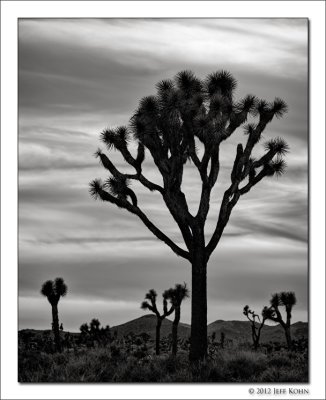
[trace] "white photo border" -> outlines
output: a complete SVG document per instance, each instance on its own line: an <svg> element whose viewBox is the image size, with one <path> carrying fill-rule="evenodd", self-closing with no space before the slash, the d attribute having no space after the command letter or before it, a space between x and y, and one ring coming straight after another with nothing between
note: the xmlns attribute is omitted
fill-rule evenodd
<svg viewBox="0 0 326 400"><path fill-rule="evenodd" d="M310 393L303 398L319 400L325 398L325 215L325 1L319 1L58 1L4 1L1 5L1 179L1 360L1 398L6 399L141 399L168 398L191 399L240 399L255 398L248 393L249 387L258 387L254 384L160 384L159 388L153 384L140 385L132 384L21 384L17 382L17 235L17 186L18 182L17 159L17 58L17 46L18 18L46 18L134 17L143 18L150 17L243 18L247 17L266 18L308 18L310 22L310 163L310 272L309 276L310 288L309 328L310 332L309 350L310 364L310 384L269 384L268 387L293 387L307 389ZM299 397L288 394L281 399L295 398Z"/></svg>

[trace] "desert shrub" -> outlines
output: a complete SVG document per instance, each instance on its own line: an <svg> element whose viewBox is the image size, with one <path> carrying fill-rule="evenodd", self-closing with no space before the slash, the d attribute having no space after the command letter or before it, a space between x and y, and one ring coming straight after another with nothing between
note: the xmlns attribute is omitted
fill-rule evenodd
<svg viewBox="0 0 326 400"><path fill-rule="evenodd" d="M268 355L258 352L240 350L232 352L228 349L219 349L214 358L193 364L188 361L188 351L180 350L176 358L166 353L159 356L153 354L154 350L151 344L146 347L132 345L132 351L127 355L128 345L117 342L106 348L102 347L88 349L84 346L58 354L47 354L40 351L19 349L19 382L26 382L308 382L308 355L307 350L303 353L282 351Z"/></svg>
<svg viewBox="0 0 326 400"><path fill-rule="evenodd" d="M56 365L63 366L61 365L66 365L69 361L68 356L66 354L62 354L58 353L60 354L54 354L52 360L52 362Z"/></svg>
<svg viewBox="0 0 326 400"><path fill-rule="evenodd" d="M260 382L308 382L308 377L307 370L295 368L281 368L273 366L264 371L258 378L257 381Z"/></svg>
<svg viewBox="0 0 326 400"><path fill-rule="evenodd" d="M168 374L174 373L178 370L179 370L182 365L181 364L180 359L172 356L170 356L166 358L161 360L160 362L160 366L162 370L166 372Z"/></svg>
<svg viewBox="0 0 326 400"><path fill-rule="evenodd" d="M110 353L106 351L102 352L98 355L98 361L101 363L106 364L104 363L109 363L111 360Z"/></svg>
<svg viewBox="0 0 326 400"><path fill-rule="evenodd" d="M130 357L125 364L119 366L116 372L115 380L119 382L158 382L162 380L163 375L163 371L159 368L159 363L155 361L150 363L144 364L140 367L137 360L134 358Z"/></svg>
<svg viewBox="0 0 326 400"><path fill-rule="evenodd" d="M19 373L30 372L28 373L34 372L40 370L49 370L52 364L52 358L51 356L44 353L40 353L35 351L28 351L19 356Z"/></svg>
<svg viewBox="0 0 326 400"><path fill-rule="evenodd" d="M251 381L259 374L267 368L266 356L260 353L250 352L243 352L236 353L236 354L226 361L227 364L226 367L230 376L232 377L231 380L240 381L246 380Z"/></svg>
<svg viewBox="0 0 326 400"><path fill-rule="evenodd" d="M110 349L111 351L111 356L114 357L119 357L121 355L121 351L120 347L114 346L116 345L111 345Z"/></svg>
<svg viewBox="0 0 326 400"><path fill-rule="evenodd" d="M279 352L281 353L276 353L272 355L270 359L268 361L268 366L279 368L282 367L288 367L292 365L291 360L288 354L287 354L283 352Z"/></svg>

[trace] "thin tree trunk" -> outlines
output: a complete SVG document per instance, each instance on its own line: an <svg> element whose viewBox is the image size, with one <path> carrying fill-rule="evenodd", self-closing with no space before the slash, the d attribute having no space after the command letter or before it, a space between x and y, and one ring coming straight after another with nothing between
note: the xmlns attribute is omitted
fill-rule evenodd
<svg viewBox="0 0 326 400"><path fill-rule="evenodd" d="M159 355L160 353L160 332L162 321L162 319L161 318L157 318L156 333L156 355Z"/></svg>
<svg viewBox="0 0 326 400"><path fill-rule="evenodd" d="M262 328L263 329L265 321L263 319L263 321L260 325L258 329L258 331L256 335L256 350L258 349L260 340L261 332Z"/></svg>
<svg viewBox="0 0 326 400"><path fill-rule="evenodd" d="M53 327L53 331L55 340L55 344L56 350L60 352L61 350L60 334L59 329L58 309L58 308L56 304L55 304L53 305L52 306L52 311Z"/></svg>
<svg viewBox="0 0 326 400"><path fill-rule="evenodd" d="M256 335L255 326L253 322L252 325L252 338L255 351L257 348L256 339Z"/></svg>
<svg viewBox="0 0 326 400"><path fill-rule="evenodd" d="M291 337L290 326L285 326L285 333L286 339L288 350L291 350L292 346L292 341Z"/></svg>
<svg viewBox="0 0 326 400"><path fill-rule="evenodd" d="M172 327L172 354L175 356L177 353L177 349L178 331L178 326L180 319L180 307L176 307L175 312L175 316Z"/></svg>
<svg viewBox="0 0 326 400"><path fill-rule="evenodd" d="M204 251L204 249L194 250L192 265L192 302L191 329L190 352L189 357L191 361L198 361L204 359L207 354L207 263Z"/></svg>

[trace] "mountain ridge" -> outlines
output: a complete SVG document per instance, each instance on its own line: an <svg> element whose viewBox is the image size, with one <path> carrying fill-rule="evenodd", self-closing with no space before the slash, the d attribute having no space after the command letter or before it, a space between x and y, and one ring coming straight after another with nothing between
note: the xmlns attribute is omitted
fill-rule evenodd
<svg viewBox="0 0 326 400"><path fill-rule="evenodd" d="M251 326L250 322L245 320L241 321L235 320L228 321L222 320L217 320L207 325L208 335L215 333L216 340L219 340L222 332L224 333L226 339L251 342ZM156 320L156 316L151 314L145 314L145 315L115 326L110 327L112 333L116 332L117 338L122 337L131 333L138 335L144 332L150 335L153 340L155 338ZM261 343L273 341L285 342L285 337L283 328L279 325L265 325L261 332ZM302 337L308 338L308 322L297 321L291 325L291 330L293 339L298 339ZM167 318L163 320L161 328L161 338L171 335L172 325L172 321ZM184 323L179 323L178 330L179 337L184 338L190 338L191 325ZM31 331L37 333L43 332L48 330L43 331L31 329L23 329L18 332ZM77 336L78 333L71 333Z"/></svg>

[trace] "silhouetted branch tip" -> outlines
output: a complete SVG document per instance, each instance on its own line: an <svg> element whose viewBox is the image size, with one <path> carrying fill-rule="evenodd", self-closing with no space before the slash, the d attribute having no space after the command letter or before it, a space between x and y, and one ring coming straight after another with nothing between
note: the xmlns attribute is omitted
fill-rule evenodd
<svg viewBox="0 0 326 400"><path fill-rule="evenodd" d="M253 115L256 116L259 114L263 114L269 111L270 111L268 102L265 100L261 99L256 102L256 106L254 110L253 111Z"/></svg>
<svg viewBox="0 0 326 400"><path fill-rule="evenodd" d="M281 292L280 295L280 304L285 306L289 305L292 306L296 304L297 300L294 292Z"/></svg>
<svg viewBox="0 0 326 400"><path fill-rule="evenodd" d="M275 98L274 102L272 104L272 111L277 119L283 117L284 114L288 112L288 106L285 101L279 98Z"/></svg>
<svg viewBox="0 0 326 400"><path fill-rule="evenodd" d="M236 79L232 75L232 74L227 71L221 70L223 71L218 71L209 75L206 81L206 85L209 96L216 93L220 93L224 96L231 95L233 91L236 87L237 83Z"/></svg>
<svg viewBox="0 0 326 400"><path fill-rule="evenodd" d="M94 152L94 157L97 158L101 156L102 152L102 151L99 147L95 153Z"/></svg>
<svg viewBox="0 0 326 400"><path fill-rule="evenodd" d="M89 192L92 197L96 200L100 198L101 198L100 195L101 190L103 190L103 184L101 180L99 179L94 179L89 185Z"/></svg>
<svg viewBox="0 0 326 400"><path fill-rule="evenodd" d="M237 110L241 112L242 111L244 111L248 113L254 113L255 110L257 105L258 100L256 96L252 95L247 95L246 97L238 102L236 106Z"/></svg>
<svg viewBox="0 0 326 400"><path fill-rule="evenodd" d="M277 137L266 142L264 145L265 150L273 152L281 156L287 154L289 151L289 146L283 138Z"/></svg>
<svg viewBox="0 0 326 400"><path fill-rule="evenodd" d="M196 78L192 71L185 70L180 72L175 76L175 80L178 88L184 92L190 92L194 93L198 92L202 90L202 84L200 80Z"/></svg>
<svg viewBox="0 0 326 400"><path fill-rule="evenodd" d="M120 197L124 198L128 195L127 190L129 186L129 181L125 178L121 176L122 177L112 177L108 178L105 182L105 188L107 188L112 195L119 198Z"/></svg>
<svg viewBox="0 0 326 400"><path fill-rule="evenodd" d="M168 92L166 91L171 91L174 87L173 81L169 79L165 79L167 80L162 80L156 84L156 88L159 94L162 94Z"/></svg>
<svg viewBox="0 0 326 400"><path fill-rule="evenodd" d="M270 162L269 165L271 168L271 175L276 175L274 176L278 177L282 176L285 172L287 165L285 161L281 158L277 158L277 159Z"/></svg>

